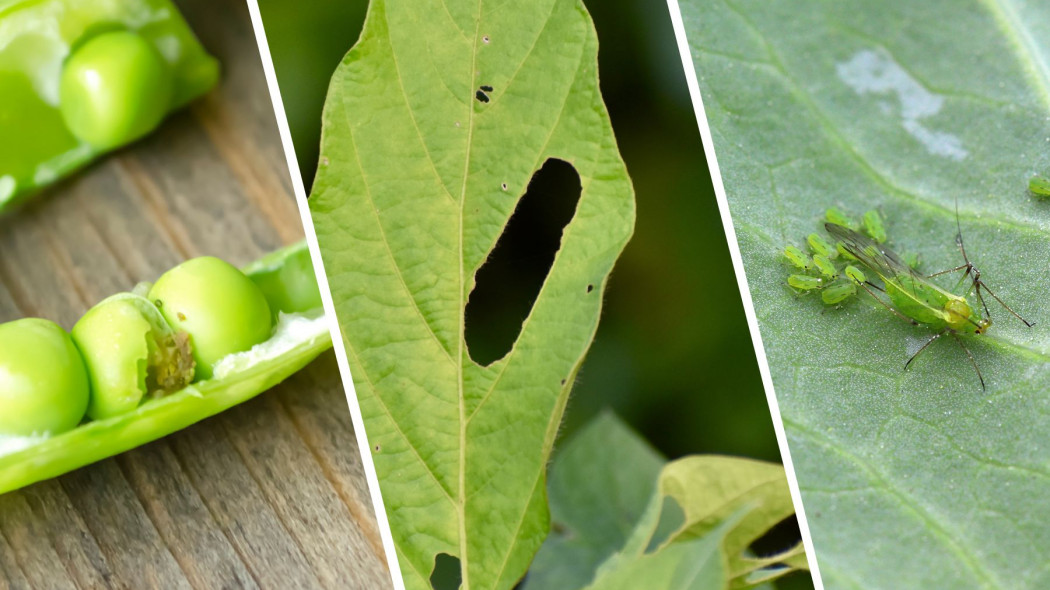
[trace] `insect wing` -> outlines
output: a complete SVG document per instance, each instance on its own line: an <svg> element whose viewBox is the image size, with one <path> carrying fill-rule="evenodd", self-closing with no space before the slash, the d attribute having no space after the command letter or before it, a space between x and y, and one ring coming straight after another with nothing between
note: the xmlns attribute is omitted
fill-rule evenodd
<svg viewBox="0 0 1050 590"><path fill-rule="evenodd" d="M831 236L843 244L846 251L877 273L884 280L894 280L896 276L901 274L910 275L921 278L894 252L885 246L864 235L843 226L827 223L825 228Z"/></svg>

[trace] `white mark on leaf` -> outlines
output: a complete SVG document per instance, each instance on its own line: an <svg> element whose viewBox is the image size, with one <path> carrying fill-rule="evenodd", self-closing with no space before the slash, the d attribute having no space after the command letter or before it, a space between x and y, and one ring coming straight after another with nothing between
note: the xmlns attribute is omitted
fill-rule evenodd
<svg viewBox="0 0 1050 590"><path fill-rule="evenodd" d="M965 159L969 154L958 137L950 133L935 131L919 122L940 112L944 104L944 97L930 92L890 57L882 53L870 50L863 50L854 55L850 60L838 63L836 69L838 76L859 95L896 93L899 104L899 114L902 120L901 124L906 131L926 147L930 153L959 161ZM879 101L880 110L887 115L893 110L885 101Z"/></svg>

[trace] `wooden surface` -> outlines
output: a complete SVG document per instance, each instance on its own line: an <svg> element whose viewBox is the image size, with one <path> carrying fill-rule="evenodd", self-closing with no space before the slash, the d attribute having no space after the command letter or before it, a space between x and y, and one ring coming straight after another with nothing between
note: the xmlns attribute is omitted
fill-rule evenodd
<svg viewBox="0 0 1050 590"><path fill-rule="evenodd" d="M390 580L334 355L327 352L304 371L255 399L169 437L54 480L0 497L0 588L253 588L387 588ZM28 316L49 317L69 329L89 306L142 280L151 280L186 258L212 253L239 265L303 235L246 6L242 0L187 0L179 4L203 43L224 65L221 87L165 123L159 131L48 191L25 209L0 221L0 322Z"/></svg>

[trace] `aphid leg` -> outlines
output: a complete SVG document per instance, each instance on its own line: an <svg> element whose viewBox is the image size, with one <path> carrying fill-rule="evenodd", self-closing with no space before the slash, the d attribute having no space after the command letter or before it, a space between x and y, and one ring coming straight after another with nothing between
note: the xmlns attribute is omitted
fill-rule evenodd
<svg viewBox="0 0 1050 590"><path fill-rule="evenodd" d="M968 275L972 265L967 263L960 266L950 269L945 270L931 274L927 275L926 278L932 278L943 275L948 274L962 270L966 270Z"/></svg>
<svg viewBox="0 0 1050 590"><path fill-rule="evenodd" d="M931 344L949 332L948 328L933 336L922 345L906 362L904 369L907 370L912 362Z"/></svg>
<svg viewBox="0 0 1050 590"><path fill-rule="evenodd" d="M992 291L988 287L980 278L974 280L977 287L978 298L981 299L980 292L982 288L1014 316L1024 323L1027 327L1031 327L1035 325L1035 323L1026 320L1006 304Z"/></svg>
<svg viewBox="0 0 1050 590"><path fill-rule="evenodd" d="M982 387L982 391L986 391L985 381L984 383L983 377L974 357L970 350L965 345L955 332L951 332L951 334L956 341L963 349L966 353L979 378Z"/></svg>
<svg viewBox="0 0 1050 590"><path fill-rule="evenodd" d="M874 299L893 313L902 319L915 326L919 325L917 321L906 316L888 304L876 295L868 285L875 286L866 281L863 283L859 283Z"/></svg>
<svg viewBox="0 0 1050 590"><path fill-rule="evenodd" d="M885 289L882 288L882 287L871 282L866 280L864 284L879 291L883 293L885 293Z"/></svg>

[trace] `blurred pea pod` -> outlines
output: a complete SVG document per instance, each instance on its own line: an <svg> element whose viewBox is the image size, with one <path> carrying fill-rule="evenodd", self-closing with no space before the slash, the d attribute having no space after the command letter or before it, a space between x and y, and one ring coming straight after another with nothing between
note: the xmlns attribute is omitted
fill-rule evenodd
<svg viewBox="0 0 1050 590"><path fill-rule="evenodd" d="M135 293L110 297L91 310L74 330L73 339L61 328L46 320L24 319L0 325L0 477L0 494L51 478L153 441L243 402L283 381L332 346L309 256L304 242L271 254L239 271L213 258L198 258L184 263L158 280L164 300L152 298L157 290L145 285L135 289L151 293L149 300ZM203 359L209 364L207 376L192 377L192 365L186 364L190 350L182 342L170 347L172 334L186 334L191 346L215 346L205 340L223 339L241 342L218 359ZM230 283L243 280L242 290L261 292L266 302L244 306L253 296L229 296ZM158 385L158 378L174 365L181 387L173 391ZM207 318L207 325L186 327L161 325L171 313L188 321ZM120 354L109 354L115 343L101 344L107 335L124 335ZM260 324L266 329L262 340L229 334L230 330L253 333ZM227 313L231 301L243 309L234 317L218 317L215 312ZM218 285L211 303L200 301L211 285ZM154 305L142 315L147 321L139 323L135 310ZM168 341L168 353L155 354ZM214 280L194 281L202 276Z"/></svg>
<svg viewBox="0 0 1050 590"><path fill-rule="evenodd" d="M153 130L166 115L209 90L218 80L218 62L207 54L170 0L0 0L0 209L1 214L24 202L34 191L64 177L104 153L131 142Z"/></svg>

